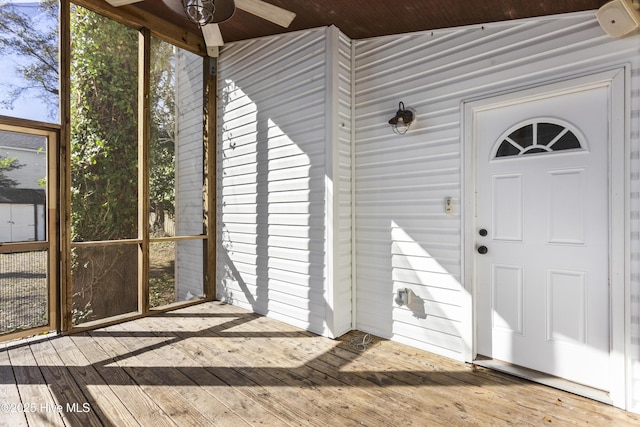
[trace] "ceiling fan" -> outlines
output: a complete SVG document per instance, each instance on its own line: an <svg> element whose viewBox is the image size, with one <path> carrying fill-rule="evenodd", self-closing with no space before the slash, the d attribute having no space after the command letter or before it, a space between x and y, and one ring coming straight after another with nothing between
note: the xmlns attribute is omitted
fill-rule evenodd
<svg viewBox="0 0 640 427"><path fill-rule="evenodd" d="M209 56L217 56L218 47L224 44L223 38L218 24L231 18L235 11L236 7L285 28L289 26L297 14L266 2L262 0L162 0L165 4L178 13L184 13L189 20L199 25L202 31ZM139 2L144 0L105 0L111 5L116 7ZM181 1L181 7L177 4Z"/></svg>

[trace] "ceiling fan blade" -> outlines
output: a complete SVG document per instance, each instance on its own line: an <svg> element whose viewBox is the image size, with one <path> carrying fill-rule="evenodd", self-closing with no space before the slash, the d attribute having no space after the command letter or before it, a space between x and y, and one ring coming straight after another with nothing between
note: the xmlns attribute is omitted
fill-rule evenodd
<svg viewBox="0 0 640 427"><path fill-rule="evenodd" d="M143 0L106 0L109 4L115 7L117 7L142 1Z"/></svg>
<svg viewBox="0 0 640 427"><path fill-rule="evenodd" d="M215 7L214 18L212 22L217 23L221 23L226 21L230 19L234 15L235 11L235 5L233 0L215 0Z"/></svg>
<svg viewBox="0 0 640 427"><path fill-rule="evenodd" d="M218 47L224 45L224 41L218 24L212 24L208 24L201 27L202 33L206 44L207 50L209 56L214 57L218 56Z"/></svg>
<svg viewBox="0 0 640 427"><path fill-rule="evenodd" d="M286 28L291 24L296 15L295 13L271 4L265 2L261 0L235 0L236 6L237 7L245 11L269 21Z"/></svg>

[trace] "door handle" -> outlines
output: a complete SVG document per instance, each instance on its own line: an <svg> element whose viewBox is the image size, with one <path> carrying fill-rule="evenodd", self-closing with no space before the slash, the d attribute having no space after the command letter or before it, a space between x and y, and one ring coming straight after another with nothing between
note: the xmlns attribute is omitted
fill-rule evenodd
<svg viewBox="0 0 640 427"><path fill-rule="evenodd" d="M477 249L477 251L478 253L483 255L488 253L488 248L485 246L479 246Z"/></svg>

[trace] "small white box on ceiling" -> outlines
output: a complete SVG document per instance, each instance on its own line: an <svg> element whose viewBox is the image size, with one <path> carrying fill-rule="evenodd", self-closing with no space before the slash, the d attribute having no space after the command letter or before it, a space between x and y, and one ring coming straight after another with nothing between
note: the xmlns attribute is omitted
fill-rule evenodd
<svg viewBox="0 0 640 427"><path fill-rule="evenodd" d="M596 14L597 19L600 25L608 35L618 38L627 34L640 27L640 0L614 0L600 7Z"/></svg>

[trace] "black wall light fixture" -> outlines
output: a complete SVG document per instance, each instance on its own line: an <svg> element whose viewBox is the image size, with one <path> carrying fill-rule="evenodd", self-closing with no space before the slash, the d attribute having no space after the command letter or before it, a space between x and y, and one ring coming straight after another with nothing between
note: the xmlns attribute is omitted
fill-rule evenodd
<svg viewBox="0 0 640 427"><path fill-rule="evenodd" d="M397 111L395 116L387 122L392 126L394 133L403 135L407 132L411 124L415 119L415 115L413 111L406 109L403 102L400 102L398 111Z"/></svg>

